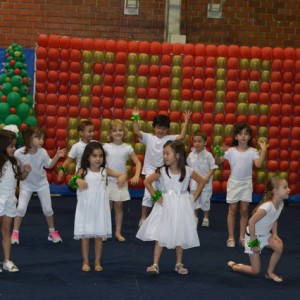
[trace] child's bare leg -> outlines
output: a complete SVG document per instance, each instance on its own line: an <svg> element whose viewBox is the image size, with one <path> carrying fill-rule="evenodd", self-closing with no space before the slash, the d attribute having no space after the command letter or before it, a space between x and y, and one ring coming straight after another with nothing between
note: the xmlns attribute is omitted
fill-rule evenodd
<svg viewBox="0 0 300 300"><path fill-rule="evenodd" d="M233 203L229 204L227 219L228 233L228 239L230 239L234 240L234 233L235 225L235 221L238 205L238 203Z"/></svg>
<svg viewBox="0 0 300 300"><path fill-rule="evenodd" d="M182 264L183 255L183 251L182 247L178 246L176 248L176 265L178 264Z"/></svg>
<svg viewBox="0 0 300 300"><path fill-rule="evenodd" d="M21 225L22 221L23 218L19 216L16 216L14 219L13 230L17 230L18 231Z"/></svg>
<svg viewBox="0 0 300 300"><path fill-rule="evenodd" d="M115 201L117 202L114 202L115 222L116 229L115 232L115 237L120 241L125 241L125 239L122 235L121 233L123 218L123 202L119 201Z"/></svg>
<svg viewBox="0 0 300 300"><path fill-rule="evenodd" d="M3 261L6 262L9 260L10 260L11 252L11 227L13 219L10 217L6 216L2 216L1 228L2 238L2 243L3 257Z"/></svg>
<svg viewBox="0 0 300 300"><path fill-rule="evenodd" d="M141 221L143 222L148 216L150 209L149 207L143 206L142 205L142 210Z"/></svg>
<svg viewBox="0 0 300 300"><path fill-rule="evenodd" d="M209 219L209 211L203 211L203 216L205 219Z"/></svg>
<svg viewBox="0 0 300 300"><path fill-rule="evenodd" d="M195 209L194 211L195 215L195 220L197 225L198 225L199 217L199 209Z"/></svg>
<svg viewBox="0 0 300 300"><path fill-rule="evenodd" d="M54 223L54 219L53 214L52 216L46 217L46 219L48 226L49 229L52 228L54 229L55 228Z"/></svg>
<svg viewBox="0 0 300 300"><path fill-rule="evenodd" d="M233 271L244 273L255 276L259 274L261 267L260 258L260 254L256 253L252 254L249 254L249 257L251 265L237 264L233 264L231 267Z"/></svg>
<svg viewBox="0 0 300 300"><path fill-rule="evenodd" d="M155 242L154 253L153 264L157 264L158 266L159 262L163 248L163 247L160 246L157 241Z"/></svg>
<svg viewBox="0 0 300 300"><path fill-rule="evenodd" d="M89 242L90 240L86 238L81 240L81 250L83 262L83 267L85 266L89 267Z"/></svg>
<svg viewBox="0 0 300 300"><path fill-rule="evenodd" d="M281 257L283 250L283 244L282 240L278 238L270 237L269 242L269 247L274 251L270 258L269 265L267 270L267 274L270 278L274 278L272 277L277 276L274 272L275 268L279 261Z"/></svg>
<svg viewBox="0 0 300 300"><path fill-rule="evenodd" d="M103 245L102 238L95 238L95 267L100 266L101 266L101 261Z"/></svg>
<svg viewBox="0 0 300 300"><path fill-rule="evenodd" d="M112 204L114 204L112 200L109 200L110 209L112 209L114 205Z"/></svg>
<svg viewBox="0 0 300 300"><path fill-rule="evenodd" d="M240 201L240 235L239 240L242 241L245 239L245 235L246 229L248 223L248 219L249 203L244 201Z"/></svg>

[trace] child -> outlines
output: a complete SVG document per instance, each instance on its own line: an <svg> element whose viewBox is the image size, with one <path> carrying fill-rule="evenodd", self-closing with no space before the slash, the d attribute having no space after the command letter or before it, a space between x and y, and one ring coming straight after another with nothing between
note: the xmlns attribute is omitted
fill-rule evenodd
<svg viewBox="0 0 300 300"><path fill-rule="evenodd" d="M110 123L110 129L108 135L108 141L113 141L104 145L104 149L106 154L107 163L107 167L122 173L126 173L126 163L129 156L134 163L136 167L134 176L131 178L130 182L133 186L138 183L141 170L141 164L131 145L122 142L126 134L127 133L121 120L112 120ZM108 193L110 201L111 208L114 207L115 217L115 235L116 239L120 242L126 241L121 232L123 219L123 202L129 200L130 200L130 196L127 184L119 190L117 187L117 179L113 177L109 176L108 179Z"/></svg>
<svg viewBox="0 0 300 300"><path fill-rule="evenodd" d="M252 147L252 128L247 124L235 124L234 129L234 140L233 142L234 146L226 150L226 146L221 147L225 153L217 153L216 159L216 163L220 164L226 159L229 161L231 172L227 185L227 193L226 202L229 203L229 207L227 219L228 232L227 247L235 247L234 231L235 225L235 219L238 207L238 203L240 202L240 228L239 243L244 247L244 237L248 219L248 210L249 204L252 200L252 168L253 162L258 169L262 166L266 156L267 146L266 142L263 140L258 140L261 150L260 154L256 149Z"/></svg>
<svg viewBox="0 0 300 300"><path fill-rule="evenodd" d="M266 278L275 282L283 282L283 277L274 273L276 266L280 259L283 249L283 241L278 237L277 226L277 220L284 206L284 200L288 199L290 191L288 184L285 179L275 176L268 181L266 185L266 193L262 200L255 209L251 218L250 218L245 236L245 253L249 253L250 263L251 265L238 264L232 261L228 261L228 266L234 271L240 272L252 275L258 275L261 269L260 254L263 248L266 246L270 248L274 251L270 259L268 268L265 276Z"/></svg>
<svg viewBox="0 0 300 300"><path fill-rule="evenodd" d="M66 167L68 166L75 161L76 163L76 172L78 171L80 167L81 159L83 152L87 144L93 139L94 135L94 124L87 120L81 120L77 128L80 138L79 142L75 143L71 148L70 153L69 151L68 156L62 165L58 166L58 170L57 179L59 183L62 179L63 175L66 174Z"/></svg>
<svg viewBox="0 0 300 300"><path fill-rule="evenodd" d="M47 224L49 229L48 240L54 243L63 242L57 230L55 230L53 212L49 185L44 168L53 168L60 158L65 156L65 149L58 149L54 157L51 159L46 150L42 148L44 143L44 131L40 128L32 126L28 126L24 132L24 138L25 146L18 149L13 156L19 161L21 169L27 164L31 166L31 170L25 179L20 181L20 187L17 211L17 216L15 217L13 231L11 241L12 244L19 244L19 229L21 225L22 219L25 216L27 208L33 192L37 192L38 196L40 200L44 216L46 217Z"/></svg>
<svg viewBox="0 0 300 300"><path fill-rule="evenodd" d="M198 212L200 207L203 211L204 217L203 216L202 227L209 227L209 221L210 201L212 194L212 177L214 170L218 168L212 155L212 154L205 149L206 143L207 138L205 134L198 129L193 135L193 143L194 147L191 152L188 156L187 160L187 164L191 167L203 177L205 184L200 196L197 200L195 204L195 211L196 221L198 224ZM190 186L190 190L192 194L196 189L198 183L191 179Z"/></svg>
<svg viewBox="0 0 300 300"><path fill-rule="evenodd" d="M0 130L0 188L1 192L0 199L0 222L2 237L3 263L3 269L10 272L18 272L19 270L17 266L10 260L11 250L11 227L13 219L16 215L16 208L17 200L15 194L16 192L17 180L23 176L25 177L30 170L30 166L25 166L25 169L22 175L17 162L13 155L16 149L16 145L18 128L14 125L4 126L5 129ZM2 272L1 267L0 272Z"/></svg>
<svg viewBox="0 0 300 300"><path fill-rule="evenodd" d="M159 115L154 118L152 125L154 130L154 134L151 134L140 131L138 121L140 117L138 108L134 108L132 117L133 121L133 131L138 137L142 143L146 145L146 150L143 168L141 173L147 178L151 174L159 167L163 166L163 157L162 153L163 145L168 141L172 141L176 140L180 141L184 139L187 131L187 127L190 119L191 114L190 110L184 113L184 123L180 135L167 135L170 125L170 120L168 116L163 115ZM153 205L149 191L145 188L144 196L142 202L142 214L140 219L139 226L144 222L149 213L150 209ZM157 188L156 184L157 183L153 182L154 188L155 190Z"/></svg>
<svg viewBox="0 0 300 300"><path fill-rule="evenodd" d="M95 238L95 259L94 270L100 273L103 269L101 265L102 243L103 238L111 237L111 217L109 203L106 186L107 180L107 175L115 177L118 177L118 185L119 189L127 180L127 175L107 168L105 168L106 164L105 153L102 145L98 142L91 142L86 147L82 156L81 167L77 173L70 179L70 185L74 188L78 187L77 194L77 202L74 229L74 239L78 240L81 239L82 256L83 260L82 271L88 273L91 269L89 263L89 239Z"/></svg>
<svg viewBox="0 0 300 300"><path fill-rule="evenodd" d="M184 145L178 141L169 141L163 147L163 152L164 166L158 169L152 174L146 178L144 182L146 187L151 195L152 201L156 203L151 213L141 226L136 236L143 241L155 240L155 244L153 264L147 268L147 273L159 274L159 261L163 248L173 249L176 248L176 258L175 271L182 275L188 274L188 270L182 265L183 249L200 246L194 215L194 201L199 195L204 185L204 179L186 164L186 157ZM189 182L191 178L198 182L198 186L193 195L193 200L191 200L191 196L188 191ZM162 190L154 190L152 183L158 179Z"/></svg>

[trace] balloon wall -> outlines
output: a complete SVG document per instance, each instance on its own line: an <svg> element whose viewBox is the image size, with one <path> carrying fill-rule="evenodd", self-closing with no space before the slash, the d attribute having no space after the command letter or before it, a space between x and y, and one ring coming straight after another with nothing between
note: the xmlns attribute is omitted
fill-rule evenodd
<svg viewBox="0 0 300 300"><path fill-rule="evenodd" d="M254 171L254 191L259 194L264 193L264 184L268 177L278 173L289 181L292 195L300 192L299 154L300 144L300 49L237 46L169 43L82 39L41 34L38 38L38 46L36 50L36 115L39 125L45 127L47 137L44 146L52 156L56 147L71 147L78 139L77 124L80 119L90 119L95 127L95 138L105 142L110 119L122 119L129 131L126 143L131 143L142 162L146 148L135 137L132 131L131 115L133 107L138 106L141 112L140 129L146 132L152 132L152 119L159 114L167 114L171 120L170 133L175 134L181 131L182 111L189 110L193 112L186 139L184 143L188 152L191 146L189 136L197 129L202 129L208 136L207 146L211 151L215 145L232 144L233 123L249 123L253 129L255 146L258 138L265 137L269 140L267 160L263 167ZM214 173L213 192L225 192L230 170L226 161L221 168ZM128 162L128 172L132 172L132 165ZM49 179L54 181L53 174L49 173ZM70 166L69 172L74 171L74 166ZM141 182L138 188L143 187Z"/></svg>
<svg viewBox="0 0 300 300"><path fill-rule="evenodd" d="M23 144L22 131L27 125L37 125L37 121L34 114L34 110L33 106L34 102L30 92L31 92L32 79L28 75L26 60L22 46L16 44L12 44L5 50L5 61L3 64L3 74L0 75L0 128L12 124L16 125L20 130L18 137L18 143L19 145Z"/></svg>

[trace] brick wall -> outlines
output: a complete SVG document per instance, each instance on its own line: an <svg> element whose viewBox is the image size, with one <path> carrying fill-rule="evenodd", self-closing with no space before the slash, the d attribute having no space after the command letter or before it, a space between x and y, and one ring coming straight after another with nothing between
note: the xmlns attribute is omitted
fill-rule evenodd
<svg viewBox="0 0 300 300"><path fill-rule="evenodd" d="M181 33L187 35L187 42L191 43L232 44L253 46L288 47L300 48L300 1L294 0L274 0L270 1L252 0L227 0L223 6L223 19L207 19L207 5L211 0L182 0ZM220 0L214 0L214 3L220 3Z"/></svg>
<svg viewBox="0 0 300 300"><path fill-rule="evenodd" d="M140 0L140 16L127 16L123 14L123 0L46 0L42 1L36 0L1 0L0 5L0 47L6 47L14 42L28 48L34 48L39 33L63 35L82 38L86 37L108 39L145 40L162 42L164 34L165 0ZM292 0L274 0L270 1L252 0L226 0L223 9L223 19L207 19L207 5L211 0L182 0L181 34L187 34L187 42L194 43L201 43L249 45L280 47L300 47L300 1ZM221 0L214 0L215 4Z"/></svg>

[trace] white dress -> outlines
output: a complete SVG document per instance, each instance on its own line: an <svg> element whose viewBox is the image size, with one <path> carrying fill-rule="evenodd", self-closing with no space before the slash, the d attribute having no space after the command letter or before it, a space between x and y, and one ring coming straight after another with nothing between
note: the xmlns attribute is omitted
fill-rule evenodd
<svg viewBox="0 0 300 300"><path fill-rule="evenodd" d="M85 190L77 190L77 203L75 216L74 233L74 239L93 238L108 238L112 236L111 216L106 184L107 180L106 169L101 168L100 172L94 172L88 169L88 171L84 179L88 184L88 188Z"/></svg>
<svg viewBox="0 0 300 300"><path fill-rule="evenodd" d="M200 246L200 242L198 236L194 214L194 201L193 196L188 193L188 187L193 169L187 166L186 167L186 175L183 182L179 182L180 174L171 174L170 169L169 171L170 179L167 174L164 167L160 169L161 173L159 180L162 192L163 192L163 206L156 202L148 218L144 222L137 233L136 237L144 241L158 241L159 245L173 250L176 246L180 246L184 249Z"/></svg>

